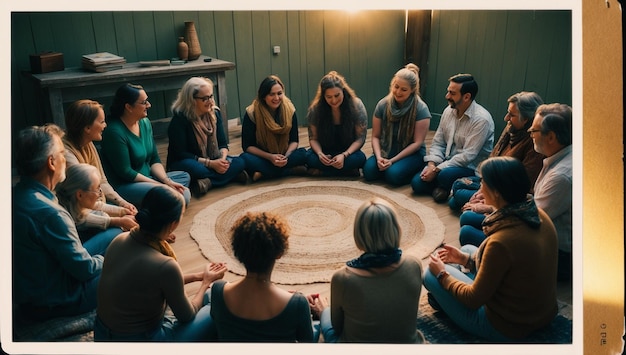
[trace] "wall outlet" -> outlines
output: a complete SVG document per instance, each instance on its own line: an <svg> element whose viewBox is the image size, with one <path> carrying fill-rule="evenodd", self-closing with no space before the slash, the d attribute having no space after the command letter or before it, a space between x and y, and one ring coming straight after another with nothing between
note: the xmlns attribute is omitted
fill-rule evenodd
<svg viewBox="0 0 626 355"><path fill-rule="evenodd" d="M273 54L277 55L278 54L279 54L281 50L280 46L273 46Z"/></svg>

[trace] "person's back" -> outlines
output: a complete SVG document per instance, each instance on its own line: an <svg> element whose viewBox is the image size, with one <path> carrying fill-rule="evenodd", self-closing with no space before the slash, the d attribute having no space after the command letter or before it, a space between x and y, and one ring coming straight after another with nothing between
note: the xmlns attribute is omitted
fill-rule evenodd
<svg viewBox="0 0 626 355"><path fill-rule="evenodd" d="M334 274L331 283L332 302L331 307L333 325L336 331L341 331L340 342L377 343L419 343L424 341L416 326L416 321L418 306L422 285L422 274L421 265L418 260L410 257L404 257L400 261L396 269L378 274L363 275L346 266Z"/></svg>
<svg viewBox="0 0 626 355"><path fill-rule="evenodd" d="M124 234L115 239L110 245L106 255L105 272L102 273L98 289L98 316L106 326L120 333L134 334L158 328L165 312L165 294L164 290L168 288L168 280L163 277L164 271L177 268L175 259L164 255L152 248L147 248L142 244L135 240L128 234Z"/></svg>
<svg viewBox="0 0 626 355"><path fill-rule="evenodd" d="M211 301L212 306L211 313L216 326L219 340L230 342L308 342L312 341L312 335L309 305L307 300L301 293L293 293L281 311L276 312L275 307L270 307L270 303L276 303L276 299L268 299L260 304L255 312L248 312L237 306L238 302L234 298L248 302L256 302L248 297L231 297L223 291L229 286L223 281L218 281L212 286ZM265 313L268 317L259 317L259 313ZM229 299L233 303L230 308L228 303ZM264 299L269 297L260 297Z"/></svg>
<svg viewBox="0 0 626 355"><path fill-rule="evenodd" d="M289 227L285 219L278 214L265 212L248 212L235 221L232 229L231 244L234 255L246 267L246 275L239 280L227 283L216 281L211 290L211 313L217 332L218 340L225 341L258 342L314 342L314 336L308 299L299 293L290 293L271 282L271 275L275 264L288 250Z"/></svg>

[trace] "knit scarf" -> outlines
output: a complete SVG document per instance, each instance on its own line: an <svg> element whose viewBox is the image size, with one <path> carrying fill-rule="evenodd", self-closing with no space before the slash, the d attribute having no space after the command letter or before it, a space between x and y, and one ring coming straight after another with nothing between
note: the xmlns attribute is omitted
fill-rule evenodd
<svg viewBox="0 0 626 355"><path fill-rule="evenodd" d="M163 240L159 240L150 237L141 232L139 227L134 227L130 232L130 236L134 239L139 242L147 245L164 255L171 257L175 260L177 259L175 253L173 249L167 241Z"/></svg>
<svg viewBox="0 0 626 355"><path fill-rule="evenodd" d="M399 152L413 142L414 136L415 117L417 109L417 100L415 95L411 95L401 106L390 93L387 98L386 123L381 136L381 152L383 157L389 158L393 143L393 138L394 124L399 123L397 135L397 139L399 143Z"/></svg>
<svg viewBox="0 0 626 355"><path fill-rule="evenodd" d="M538 212L538 210L532 195L528 194L526 201L507 205L486 216L482 223L482 229L486 236L488 236L503 228L505 228L510 225L513 221L520 220L534 229L538 229L540 227L541 223Z"/></svg>
<svg viewBox="0 0 626 355"><path fill-rule="evenodd" d="M522 128L518 130L508 122L500 138L496 143L492 152L491 156L501 156L503 151L508 147L512 147L530 136L527 130L530 126L530 121Z"/></svg>
<svg viewBox="0 0 626 355"><path fill-rule="evenodd" d="M346 265L352 267L360 269L376 268L381 267L385 267L399 261L401 257L402 253L401 249L396 248L394 249L390 249L375 253L369 252L364 253L359 257L346 262Z"/></svg>
<svg viewBox="0 0 626 355"><path fill-rule="evenodd" d="M286 153L289 143L289 136L292 126L292 118L295 111L295 107L287 97L283 96L282 104L279 106L277 114L278 120L275 119L266 106L261 104L256 98L251 105L245 109L252 122L256 124L256 139L258 147L272 154L282 154Z"/></svg>
<svg viewBox="0 0 626 355"><path fill-rule="evenodd" d="M217 136L216 132L217 126L217 120L214 113L206 113L196 119L188 119L192 126L195 137L203 158L216 159L221 156L218 147Z"/></svg>

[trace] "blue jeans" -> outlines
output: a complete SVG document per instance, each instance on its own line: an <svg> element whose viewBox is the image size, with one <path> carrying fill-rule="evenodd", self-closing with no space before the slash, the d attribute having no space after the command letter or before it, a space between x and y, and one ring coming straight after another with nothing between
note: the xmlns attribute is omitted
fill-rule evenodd
<svg viewBox="0 0 626 355"><path fill-rule="evenodd" d="M468 202L473 195L477 192L480 187L480 178L477 176L470 176L472 177L461 178L454 181L451 188L452 195L448 203L451 209L458 211L462 208L464 204Z"/></svg>
<svg viewBox="0 0 626 355"><path fill-rule="evenodd" d="M36 307L28 305L20 305L20 311L27 319L40 321L60 317L74 316L93 311L97 306L97 289L99 282L100 276L98 273L98 276L83 282L80 293L80 299L76 303L53 306L40 306Z"/></svg>
<svg viewBox="0 0 626 355"><path fill-rule="evenodd" d="M460 216L460 225L459 240L461 245L473 245L478 247L486 239L486 235L482 232L482 222L485 218L484 214L474 212L470 211L464 211Z"/></svg>
<svg viewBox="0 0 626 355"><path fill-rule="evenodd" d="M423 282L426 289L432 294L443 310L451 319L455 323L464 330L469 333L495 342L511 342L512 340L502 334L492 326L487 318L484 305L476 309L470 309L457 300L451 293L444 289L434 275L427 269L425 273ZM450 276L468 284L472 284L474 275L470 274L465 274L453 265L446 264L446 270ZM471 246L465 246L460 249L473 255L478 248Z"/></svg>
<svg viewBox="0 0 626 355"><path fill-rule="evenodd" d="M417 173L422 170L424 166L423 155L419 150L418 152L395 162L386 171L381 171L378 169L377 162L375 155L370 156L365 163L363 170L363 174L365 181L383 180L388 183L395 186L400 186L408 184L413 176Z"/></svg>
<svg viewBox="0 0 626 355"><path fill-rule="evenodd" d="M134 182L118 185L115 189L121 197L122 196L127 201L140 208L144 197L150 189L162 183L155 180L155 183L147 182ZM185 204L188 205L191 198L191 194L188 188L190 185L190 176L187 172L181 171L171 171L166 174L170 179L185 186L186 188L183 194L185 200Z"/></svg>
<svg viewBox="0 0 626 355"><path fill-rule="evenodd" d="M196 314L192 321L185 323L180 323L173 317L164 317L160 326L156 329L134 334L127 334L114 332L110 329L97 317L94 326L94 341L177 341L184 342L217 340L217 331L210 315L210 289L204 294L203 306Z"/></svg>
<svg viewBox="0 0 626 355"><path fill-rule="evenodd" d="M317 154L310 148L306 153L306 163L309 168L320 169L323 173L323 175L330 176L336 176L344 174L345 172L362 168L365 164L366 158L365 154L360 150L354 152L344 159L344 165L342 169L337 169L331 166L327 166L321 163ZM332 152L328 153L332 156L343 153L341 152Z"/></svg>
<svg viewBox="0 0 626 355"><path fill-rule="evenodd" d="M256 172L260 172L264 178L273 178L287 176L291 174L291 168L299 166L304 166L306 163L306 152L305 148L298 148L289 155L287 164L283 167L278 167L274 165L269 161L265 159L250 153L244 152L240 156L245 162L245 169L251 177Z"/></svg>
<svg viewBox="0 0 626 355"><path fill-rule="evenodd" d="M325 343L335 343L339 342L340 335L336 333L332 325L331 318L331 311L330 307L326 307L322 312L320 316L320 331L323 336Z"/></svg>
<svg viewBox="0 0 626 355"><path fill-rule="evenodd" d="M100 255L104 256L107 248L113 239L122 232L121 228L117 227L112 227L102 231L100 231L92 236L88 239L83 242L83 247L88 251L90 255Z"/></svg>
<svg viewBox="0 0 626 355"><path fill-rule="evenodd" d="M450 191L454 182L459 178L476 175L474 169L471 169L463 167L449 167L441 170L435 179L429 182L422 181L420 175L421 171L412 178L411 185L414 193L420 195L427 195L432 193L435 188L439 188Z"/></svg>
<svg viewBox="0 0 626 355"><path fill-rule="evenodd" d="M239 157L232 157L230 156L226 159L230 161L230 167L225 173L221 174L212 169L210 169L203 164L194 159L184 159L176 162L172 162L168 165L168 169L187 172L190 176L191 181L197 181L198 179L209 178L211 181L213 187L223 186L227 184L245 170L245 161Z"/></svg>

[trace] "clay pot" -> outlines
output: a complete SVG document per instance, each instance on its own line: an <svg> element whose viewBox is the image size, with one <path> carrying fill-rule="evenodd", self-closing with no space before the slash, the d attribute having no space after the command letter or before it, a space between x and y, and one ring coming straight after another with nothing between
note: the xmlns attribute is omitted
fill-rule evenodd
<svg viewBox="0 0 626 355"><path fill-rule="evenodd" d="M194 21L185 21L185 39L188 46L188 56L187 60L194 60L198 59L201 54L201 48L200 44L195 27Z"/></svg>
<svg viewBox="0 0 626 355"><path fill-rule="evenodd" d="M184 37L178 37L179 41L177 47L178 58L182 60L188 60L189 48L187 44L184 40Z"/></svg>

